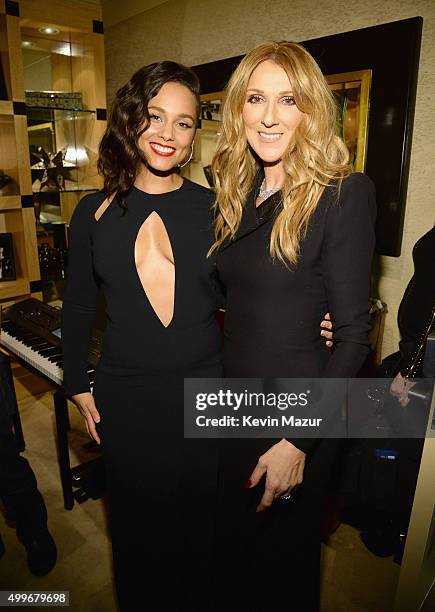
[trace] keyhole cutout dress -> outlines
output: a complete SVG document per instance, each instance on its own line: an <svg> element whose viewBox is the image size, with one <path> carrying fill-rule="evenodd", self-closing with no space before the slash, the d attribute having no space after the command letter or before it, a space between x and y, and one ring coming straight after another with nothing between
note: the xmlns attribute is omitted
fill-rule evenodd
<svg viewBox="0 0 435 612"><path fill-rule="evenodd" d="M86 368L86 355L99 289L105 294L107 324L103 339L102 355L96 374L94 396L102 420L98 426L107 475L116 586L121 610L205 610L209 578L207 574L208 560L213 548L215 491L217 476L217 452L214 440L183 440L183 377L215 377L220 375L220 333L215 314L221 300L216 281L214 260L206 256L212 242L212 192L185 179L181 188L168 193L152 195L133 187L128 195L126 210L122 209L117 198L100 210L105 198L103 193L88 195L77 206L71 222L68 279L64 300L62 334L64 355L65 391L71 395L89 390ZM200 566L192 573L184 561L186 556L201 558Z"/></svg>

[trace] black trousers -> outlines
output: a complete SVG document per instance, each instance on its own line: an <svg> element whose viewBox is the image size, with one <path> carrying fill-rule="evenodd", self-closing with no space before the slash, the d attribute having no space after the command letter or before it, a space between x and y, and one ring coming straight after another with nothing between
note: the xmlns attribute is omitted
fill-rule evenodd
<svg viewBox="0 0 435 612"><path fill-rule="evenodd" d="M0 352L0 497L3 502L8 516L16 525L17 535L23 543L32 539L37 533L46 528L47 524L47 513L45 503L37 487L37 483L34 473L26 459L20 455L12 427L13 422L12 418L14 407L14 392L7 373L7 357Z"/></svg>

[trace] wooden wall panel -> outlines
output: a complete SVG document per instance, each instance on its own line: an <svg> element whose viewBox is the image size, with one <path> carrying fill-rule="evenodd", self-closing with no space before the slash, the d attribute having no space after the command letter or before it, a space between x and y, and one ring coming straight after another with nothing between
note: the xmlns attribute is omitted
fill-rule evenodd
<svg viewBox="0 0 435 612"><path fill-rule="evenodd" d="M2 231L12 233L14 250L16 272L17 274L17 279L28 279L27 271L28 271L26 256L25 240L22 215L20 210L8 211L10 212L0 214Z"/></svg>
<svg viewBox="0 0 435 612"><path fill-rule="evenodd" d="M10 75L12 99L15 101L25 101L24 86L24 77L22 57L21 46L20 19L14 16L6 15L7 29L7 34L10 70Z"/></svg>
<svg viewBox="0 0 435 612"><path fill-rule="evenodd" d="M10 210L17 209L21 209L21 199L19 195L14 195L16 196L1 196L0 199L0 211Z"/></svg>
<svg viewBox="0 0 435 612"><path fill-rule="evenodd" d="M8 44L7 25L6 16L7 15L3 14L4 8L4 0L2 0L2 8L0 5L0 59L6 86L8 99L12 99L10 73L9 51Z"/></svg>
<svg viewBox="0 0 435 612"><path fill-rule="evenodd" d="M32 185L30 167L30 162L29 147L27 127L27 117L22 115L14 116L16 144L16 152L20 185L20 191L22 195L32 195Z"/></svg>
<svg viewBox="0 0 435 612"><path fill-rule="evenodd" d="M57 53L51 53L50 56L52 71L52 89L56 91L72 92L73 91L81 91L73 88L71 70L71 60L70 56Z"/></svg>
<svg viewBox="0 0 435 612"><path fill-rule="evenodd" d="M34 0L20 0L20 14L23 25L27 25L27 21L39 22L43 25L50 25L55 26L60 25L71 29L75 29L92 31L92 20L102 20L102 8L96 5L78 2L68 2L64 0L45 0L41 3Z"/></svg>
<svg viewBox="0 0 435 612"><path fill-rule="evenodd" d="M36 232L36 221L34 208L26 208L22 210L23 224L23 229L25 237L25 249L28 273L28 277L30 281L40 280L40 273L38 252Z"/></svg>
<svg viewBox="0 0 435 612"><path fill-rule="evenodd" d="M104 51L104 38L101 34L89 33L90 34L76 35L72 35L72 68L73 90L83 92L83 101L86 108L93 110L97 108L106 108L105 64Z"/></svg>
<svg viewBox="0 0 435 612"><path fill-rule="evenodd" d="M14 126L14 117L9 115L0 115L0 169L2 170L14 180L5 185L1 192L3 196L9 196L20 194L19 176L17 160L16 140Z"/></svg>

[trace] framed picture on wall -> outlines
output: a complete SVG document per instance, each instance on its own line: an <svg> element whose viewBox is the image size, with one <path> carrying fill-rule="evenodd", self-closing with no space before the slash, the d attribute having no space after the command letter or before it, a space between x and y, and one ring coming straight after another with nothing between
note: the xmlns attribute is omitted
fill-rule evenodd
<svg viewBox="0 0 435 612"><path fill-rule="evenodd" d="M16 270L15 265L12 233L0 233L0 282L6 281L16 280Z"/></svg>

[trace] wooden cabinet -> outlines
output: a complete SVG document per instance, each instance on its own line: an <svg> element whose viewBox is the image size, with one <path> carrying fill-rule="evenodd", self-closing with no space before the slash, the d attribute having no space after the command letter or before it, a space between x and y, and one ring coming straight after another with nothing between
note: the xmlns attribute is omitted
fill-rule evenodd
<svg viewBox="0 0 435 612"><path fill-rule="evenodd" d="M52 109L50 124L57 130L55 145L58 149L69 146L68 156L86 150L86 164L80 160L75 165L74 184L70 182L68 189L58 191L56 195L59 209L59 220L67 224L76 205L85 190L101 188L101 181L96 170L99 142L106 126L106 106L103 27L100 6L56 0L37 2L33 0L0 0L0 58L1 64L0 87L0 233L11 233L13 242L16 278L12 280L0 280L0 305L33 295L40 298L42 286L39 266L35 208L35 178L31 171L28 128L37 110L30 111L26 105L26 90L54 90L64 92L81 92L82 108L74 112ZM53 35L44 34L40 29L48 26L58 31ZM1 170L8 178L7 182L2 177Z"/></svg>
<svg viewBox="0 0 435 612"><path fill-rule="evenodd" d="M7 2L0 5L0 49L2 73L0 99L0 168L10 179L0 190L0 233L11 233L12 237L16 275L15 280L0 280L0 302L30 295L32 291L37 292L39 288L38 283L40 278L36 242L36 237L27 135L26 113L24 99L23 74L20 41L20 21L18 16L6 13L13 3Z"/></svg>

